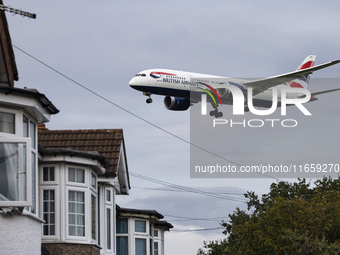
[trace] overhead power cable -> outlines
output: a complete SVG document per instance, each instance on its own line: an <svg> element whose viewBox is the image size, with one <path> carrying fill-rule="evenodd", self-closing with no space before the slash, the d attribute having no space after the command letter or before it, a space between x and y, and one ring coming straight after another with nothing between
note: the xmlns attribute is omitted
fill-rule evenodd
<svg viewBox="0 0 340 255"><path fill-rule="evenodd" d="M245 200L224 195L221 195L208 192L196 189L183 186L175 184L168 182L163 181L153 178L138 174L137 174L133 172L129 172L130 175L134 177L138 178L155 183L156 183L173 188L191 193L198 194L210 197L215 198L245 203Z"/></svg>
<svg viewBox="0 0 340 255"><path fill-rule="evenodd" d="M216 157L238 166L242 166L242 165L236 162L226 158L211 151L195 144L194 144L187 140L171 132L170 132L163 128L155 124L136 114L117 104L82 84L73 79L49 65L37 58L13 44L12 45L13 47L41 64L51 70L80 87L98 97L110 104L133 116L138 119L146 123L167 134L187 144ZM268 175L262 174L261 175L265 177L274 179L278 181L279 179Z"/></svg>
<svg viewBox="0 0 340 255"><path fill-rule="evenodd" d="M214 228L210 228L200 229L196 229L180 230L172 230L168 232L165 233L169 234L174 233L191 232L206 231L218 230L223 229L225 228L223 227L218 227Z"/></svg>
<svg viewBox="0 0 340 255"><path fill-rule="evenodd" d="M172 192L184 192L184 191L173 189L169 189L154 187L143 187L133 186L134 189L138 189L153 190L159 191ZM230 195L241 196L245 196L243 195L247 193L235 192L218 192L218 194L224 195L222 194ZM216 192L211 192L212 194L216 194ZM257 194L258 196L262 196L262 194Z"/></svg>
<svg viewBox="0 0 340 255"><path fill-rule="evenodd" d="M220 220L228 218L229 217L220 217L204 218L196 218L180 216L167 215L163 215L163 216L172 218L176 218L175 219L171 219L171 222L176 221L216 221L220 222Z"/></svg>

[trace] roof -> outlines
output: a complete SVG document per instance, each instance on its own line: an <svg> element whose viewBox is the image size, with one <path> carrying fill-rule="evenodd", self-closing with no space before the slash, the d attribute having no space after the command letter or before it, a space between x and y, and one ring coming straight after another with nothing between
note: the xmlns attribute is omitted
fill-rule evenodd
<svg viewBox="0 0 340 255"><path fill-rule="evenodd" d="M4 11L0 11L0 48L1 46L0 55L0 86L14 87L14 81L18 81L18 73L14 54L10 35L7 20ZM0 4L3 5L3 1L0 0Z"/></svg>
<svg viewBox="0 0 340 255"><path fill-rule="evenodd" d="M125 150L123 134L123 129L86 129L84 130L39 130L39 135L38 140L40 145L47 149L67 149L81 151L95 151L99 153L101 157L105 157L109 163L106 167L106 175L111 176L115 176L117 172L121 149L123 149L123 153L125 154Z"/></svg>
<svg viewBox="0 0 340 255"><path fill-rule="evenodd" d="M136 209L124 208L120 207L117 205L116 204L116 208L118 215L125 214L132 214L143 215L154 216L158 218L159 219L163 219L164 217L163 215L159 213L155 210L140 209Z"/></svg>
<svg viewBox="0 0 340 255"><path fill-rule="evenodd" d="M27 97L35 99L41 104L43 108L47 110L50 114L55 114L59 113L59 111L47 97L43 94L34 89L30 89L24 88L26 89L19 88L1 87L0 85L0 92L4 93L7 95L15 95Z"/></svg>
<svg viewBox="0 0 340 255"><path fill-rule="evenodd" d="M166 221L162 220L163 221L159 221L154 224L155 226L155 227L163 229L169 231L170 228L173 228L173 225Z"/></svg>
<svg viewBox="0 0 340 255"><path fill-rule="evenodd" d="M164 216L155 210L141 209L135 209L127 208L123 208L117 205L116 206L117 214L118 218L119 216L123 216L132 217L136 215L147 216L155 216L158 220L154 220L153 223L156 226L154 227L160 228L164 230L169 231L170 228L173 228L173 225L168 222L163 220L159 220L164 218Z"/></svg>
<svg viewBox="0 0 340 255"><path fill-rule="evenodd" d="M105 157L100 156L100 155L98 152L94 151L81 151L77 150L60 148L61 149L47 149L39 145L39 152L44 155L60 155L77 156L90 159L99 161L103 167L109 167L110 165L108 161Z"/></svg>

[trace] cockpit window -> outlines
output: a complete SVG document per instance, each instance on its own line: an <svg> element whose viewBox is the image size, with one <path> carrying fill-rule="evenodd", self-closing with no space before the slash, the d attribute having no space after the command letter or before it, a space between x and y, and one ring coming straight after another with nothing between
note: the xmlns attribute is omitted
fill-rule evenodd
<svg viewBox="0 0 340 255"><path fill-rule="evenodd" d="M135 77L140 76L145 77L147 75L143 73L142 74L138 73L140 74L136 74Z"/></svg>

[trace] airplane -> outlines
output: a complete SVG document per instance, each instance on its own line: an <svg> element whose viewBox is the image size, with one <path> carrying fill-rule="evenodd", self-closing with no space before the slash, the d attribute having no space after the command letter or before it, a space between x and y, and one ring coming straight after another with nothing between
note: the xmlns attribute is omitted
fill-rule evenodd
<svg viewBox="0 0 340 255"><path fill-rule="evenodd" d="M224 104L233 104L233 96L230 90L226 88L230 85L238 87L245 93L246 89L252 88L252 96L253 106L257 107L270 108L272 105L272 95L274 87L279 90L285 87L308 89L310 75L315 71L340 63L340 60L336 60L326 63L320 65L314 66L316 55L309 55L301 64L296 71L260 79L252 80L240 79L197 73L166 69L150 69L142 71L137 74L130 80L129 85L134 89L143 92L144 96L148 96L147 103L152 103L151 94L164 95L164 105L168 110L181 111L187 110L190 106L200 101L200 97L204 92L210 95L209 101L214 109L209 114L218 118L223 116L222 112L218 112L218 106ZM317 100L316 95L333 92L339 90L340 88L311 93L310 102ZM289 96L295 98L301 97L301 93L294 93ZM250 110L245 103L245 111ZM280 106L280 97L278 100L278 106Z"/></svg>

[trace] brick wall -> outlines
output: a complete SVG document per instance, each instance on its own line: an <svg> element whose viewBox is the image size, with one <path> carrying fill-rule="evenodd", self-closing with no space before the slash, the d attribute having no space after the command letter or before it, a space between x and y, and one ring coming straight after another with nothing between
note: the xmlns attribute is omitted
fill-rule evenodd
<svg viewBox="0 0 340 255"><path fill-rule="evenodd" d="M42 246L42 255L100 255L100 249L99 247L94 245L78 244L74 244L58 243L54 244L50 243L43 243Z"/></svg>

